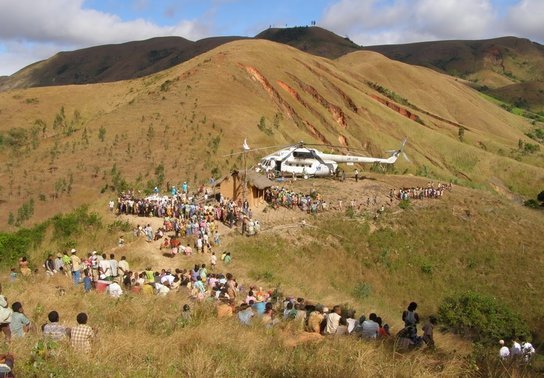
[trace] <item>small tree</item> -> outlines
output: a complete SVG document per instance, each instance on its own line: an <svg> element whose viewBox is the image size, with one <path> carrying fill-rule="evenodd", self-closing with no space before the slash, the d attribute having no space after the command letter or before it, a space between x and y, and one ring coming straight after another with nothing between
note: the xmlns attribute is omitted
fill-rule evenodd
<svg viewBox="0 0 544 378"><path fill-rule="evenodd" d="M98 137L101 142L104 142L106 133L106 130L104 126L101 126L99 130Z"/></svg>
<svg viewBox="0 0 544 378"><path fill-rule="evenodd" d="M464 140L465 131L465 127L464 126L460 126L458 130L458 136L460 141L463 142Z"/></svg>
<svg viewBox="0 0 544 378"><path fill-rule="evenodd" d="M541 206L544 206L544 190L542 191L537 195L537 199L541 204Z"/></svg>

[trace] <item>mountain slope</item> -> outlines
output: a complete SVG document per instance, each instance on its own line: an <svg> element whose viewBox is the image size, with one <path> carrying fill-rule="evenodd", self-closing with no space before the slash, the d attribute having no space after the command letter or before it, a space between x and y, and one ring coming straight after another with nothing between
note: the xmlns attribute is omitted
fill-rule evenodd
<svg viewBox="0 0 544 378"><path fill-rule="evenodd" d="M478 79L480 73L490 71L501 77L506 82L531 81L544 80L544 68L542 64L544 60L544 46L526 39L511 37L504 37L487 40L475 40L439 41L394 45L367 46L363 49L381 53L387 57L407 63L429 67L442 72L457 76Z"/></svg>
<svg viewBox="0 0 544 378"><path fill-rule="evenodd" d="M544 92L533 92L525 98L522 92L526 82L529 87L540 86L544 79L544 46L526 39L511 37L504 37L486 40L475 40L437 41L396 45L366 46L365 50L378 52L390 58L407 63L428 67L437 71L464 78L485 89L489 88L491 94L502 100L509 102L520 97L526 100L532 110L540 111L544 105Z"/></svg>
<svg viewBox="0 0 544 378"><path fill-rule="evenodd" d="M46 60L36 63L24 68L15 74L0 81L0 90L18 88L73 84L103 83L140 77L155 73L179 64L220 45L235 40L242 39L242 37L222 37L208 38L193 42L180 37L159 37L141 41L136 41L120 44L103 45L67 52L61 52Z"/></svg>
<svg viewBox="0 0 544 378"><path fill-rule="evenodd" d="M104 84L34 88L0 93L0 129L2 140L0 180L4 183L0 192L2 215L0 225L5 225L10 211L15 214L22 203L34 198L35 220L93 199L112 185L120 187L124 181L142 190L162 178L163 184L188 180L193 186L205 183L212 174L217 177L242 164L241 156L224 156L239 151L244 137L254 147L284 145L302 140L357 148L366 155L387 156L386 150L399 146L401 140L408 136L407 151L414 163L399 161L395 170L476 187L483 187L514 195L535 196L544 181L544 162L541 152L525 155L518 153L518 140L531 141L524 134L533 127L522 119L484 100L476 92L451 77L422 68L391 61L375 53L357 52L335 61L317 57L287 46L263 40L246 40L228 43L172 68L144 78ZM466 129L463 143L459 141L458 131L461 126ZM249 155L250 162L259 161L260 154Z"/></svg>
<svg viewBox="0 0 544 378"><path fill-rule="evenodd" d="M37 87L55 85L100 83L137 78L161 71L181 63L228 42L248 38L231 36L206 38L195 42L179 37L159 37L146 40L98 46L67 52L61 52L46 60L28 66L8 77L0 77L0 91L18 88ZM262 32L254 38L271 40L292 46L315 55L333 58L361 49L358 45L327 30L317 27L293 27L295 28L269 29Z"/></svg>

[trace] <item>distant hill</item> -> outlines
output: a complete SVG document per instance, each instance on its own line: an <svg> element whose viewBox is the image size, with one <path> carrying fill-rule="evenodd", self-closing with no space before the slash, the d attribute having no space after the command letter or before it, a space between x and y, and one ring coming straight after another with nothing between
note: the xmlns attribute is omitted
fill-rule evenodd
<svg viewBox="0 0 544 378"><path fill-rule="evenodd" d="M341 56L361 49L361 47L353 42L348 38L343 38L332 32L319 27L304 27L282 28L270 28L258 34L255 38L268 40L289 45L298 49L314 55L325 57L331 59L337 58Z"/></svg>
<svg viewBox="0 0 544 378"><path fill-rule="evenodd" d="M206 38L195 42L179 37L159 37L146 40L98 46L67 52L61 52L46 60L29 65L11 76L0 78L0 91L12 89L58 85L101 83L138 78L158 72L179 64L208 51L225 43L248 38L231 36ZM289 45L312 54L329 58L336 58L361 48L351 41L319 27L295 27L282 29L272 28L258 34L255 39L265 39Z"/></svg>
<svg viewBox="0 0 544 378"><path fill-rule="evenodd" d="M180 37L156 37L148 40L98 46L67 52L61 52L46 60L29 65L18 72L8 77L0 78L0 90L57 85L103 83L136 78L152 74L174 66L212 49L222 44L236 40L243 39L243 37L220 37L208 38L193 42Z"/></svg>
<svg viewBox="0 0 544 378"><path fill-rule="evenodd" d="M393 45L367 46L363 49L381 53L389 58L407 63L428 67L437 71L469 80L485 92L505 101L512 103L521 98L518 102L528 104L528 108L540 112L544 106L544 92L534 91L524 93L525 89L530 88L541 87L544 80L544 46L526 39L513 37L503 37L486 40L466 40L440 41Z"/></svg>

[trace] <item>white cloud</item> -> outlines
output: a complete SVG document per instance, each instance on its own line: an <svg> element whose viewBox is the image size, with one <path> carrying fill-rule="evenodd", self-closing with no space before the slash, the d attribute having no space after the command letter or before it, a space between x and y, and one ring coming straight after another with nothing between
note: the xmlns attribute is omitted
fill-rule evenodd
<svg viewBox="0 0 544 378"><path fill-rule="evenodd" d="M45 43L36 45L34 44L30 44L19 41L11 41L6 43L0 44L0 75L5 75L13 73L26 66L44 58L49 57L60 51L61 47L58 45Z"/></svg>
<svg viewBox="0 0 544 378"><path fill-rule="evenodd" d="M418 0L412 9L412 15L416 21L416 26L419 31L428 33L440 39L477 39L490 37L493 24L496 19L496 15L490 0Z"/></svg>
<svg viewBox="0 0 544 378"><path fill-rule="evenodd" d="M51 56L51 47L55 45L58 51L111 43L119 43L150 38L154 37L175 35L194 40L209 36L210 30L205 24L196 20L183 20L174 25L168 26L160 26L143 19L125 21L116 15L85 8L83 0L0 0L0 42L3 46L4 51L0 53L0 75L10 74L21 67L19 62L26 62L30 63Z"/></svg>
<svg viewBox="0 0 544 378"><path fill-rule="evenodd" d="M523 36L538 41L544 41L544 0L518 0L505 17L500 11L499 2L492 0L411 0L339 0L325 10L320 24L342 35L347 35L358 44L367 45L412 42L430 40L457 39L479 39L510 35Z"/></svg>
<svg viewBox="0 0 544 378"><path fill-rule="evenodd" d="M521 0L519 3L509 8L506 19L506 24L512 35L523 36L540 42L544 41L544 1L540 0Z"/></svg>

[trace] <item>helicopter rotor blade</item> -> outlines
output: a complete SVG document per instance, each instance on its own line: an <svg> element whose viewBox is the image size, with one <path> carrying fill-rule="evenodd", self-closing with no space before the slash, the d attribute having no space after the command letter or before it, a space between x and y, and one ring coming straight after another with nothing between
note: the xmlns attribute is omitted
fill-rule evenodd
<svg viewBox="0 0 544 378"><path fill-rule="evenodd" d="M244 151L237 152L229 154L223 155L222 156L222 157L226 157L238 155L255 151L270 149L275 148L285 148L293 146L292 144L290 145L277 145L264 147L256 148L252 148L248 150Z"/></svg>

